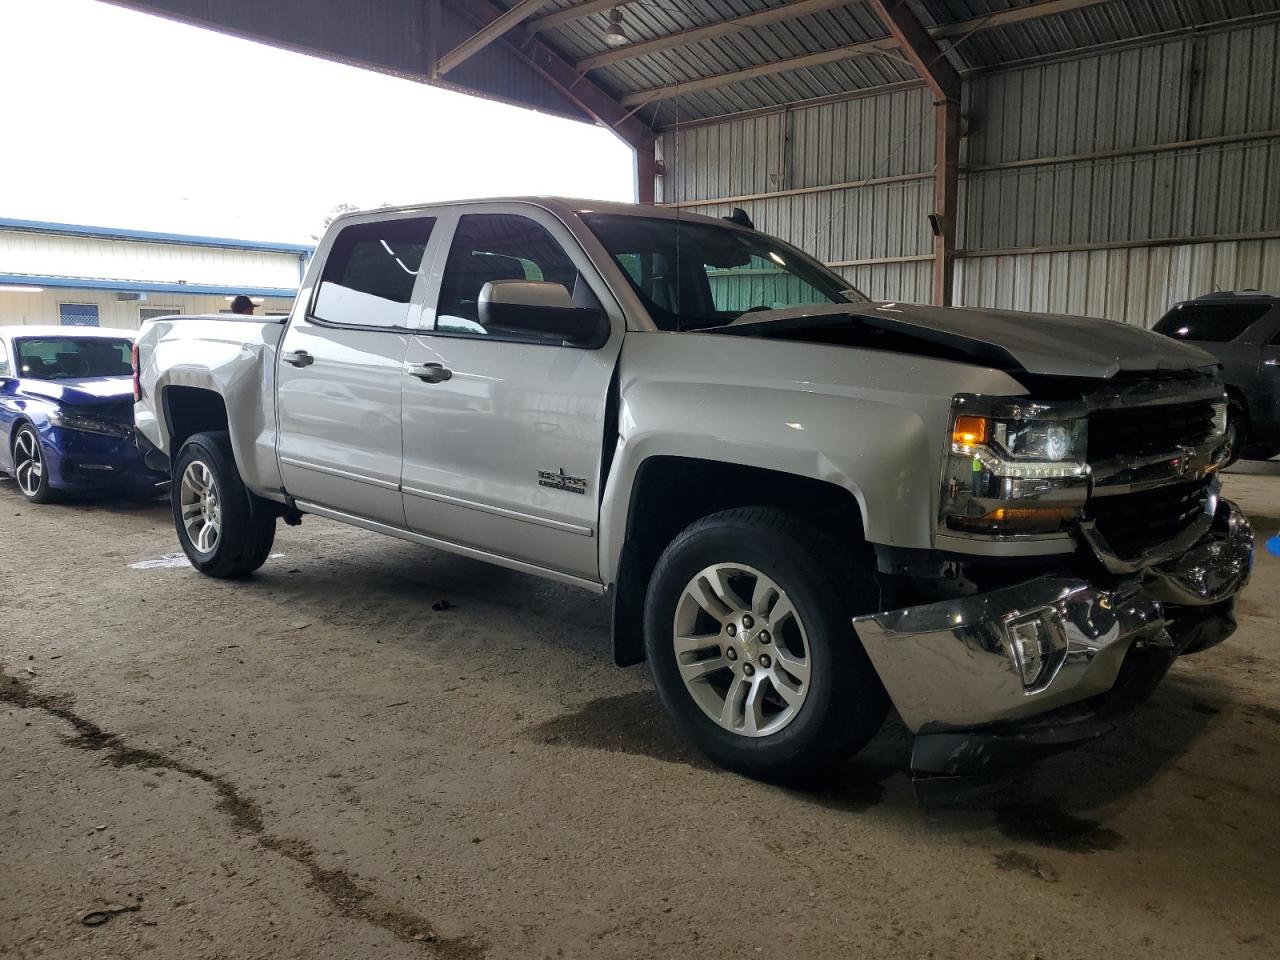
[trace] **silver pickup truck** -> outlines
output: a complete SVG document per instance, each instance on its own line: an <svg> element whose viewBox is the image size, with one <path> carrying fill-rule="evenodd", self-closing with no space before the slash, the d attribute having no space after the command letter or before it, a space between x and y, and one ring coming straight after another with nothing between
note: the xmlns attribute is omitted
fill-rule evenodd
<svg viewBox="0 0 1280 960"><path fill-rule="evenodd" d="M1119 322L872 301L801 250L755 230L741 213L726 221L651 208L542 198L436 204L341 217L327 230L288 318L176 317L148 321L137 340L137 426L150 463L170 471L176 532L193 566L212 577L246 576L268 558L276 523L316 515L568 583L611 598L614 658L622 666L647 660L662 700L681 731L720 764L757 777L793 780L823 773L874 736L892 703L915 738L911 765L922 777L985 773L1102 732L1153 689L1176 656L1210 646L1233 632L1232 601L1251 571L1254 539L1245 516L1219 493L1217 470L1226 454L1224 390L1212 358L1197 349Z"/></svg>

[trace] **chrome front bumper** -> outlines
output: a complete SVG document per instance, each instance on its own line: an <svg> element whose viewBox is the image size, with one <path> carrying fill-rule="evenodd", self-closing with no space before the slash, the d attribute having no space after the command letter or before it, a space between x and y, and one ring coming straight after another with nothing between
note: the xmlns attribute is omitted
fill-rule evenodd
<svg viewBox="0 0 1280 960"><path fill-rule="evenodd" d="M1043 578L969 597L855 617L856 631L905 724L915 733L971 730L1007 721L1023 721L1110 692L1130 651L1142 649L1168 651L1168 660L1185 649L1224 639L1235 626L1227 611L1213 624L1212 610L1197 619L1195 636L1183 636L1182 617L1165 606L1206 607L1226 604L1246 583L1252 567L1254 540L1247 519L1231 501L1220 500L1210 530L1183 555L1105 590L1080 579Z"/></svg>

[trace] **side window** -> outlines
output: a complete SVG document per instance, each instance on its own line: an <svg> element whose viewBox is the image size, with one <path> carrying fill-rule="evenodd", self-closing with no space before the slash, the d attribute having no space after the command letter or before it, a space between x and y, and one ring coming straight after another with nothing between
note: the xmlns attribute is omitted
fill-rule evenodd
<svg viewBox="0 0 1280 960"><path fill-rule="evenodd" d="M480 322L478 303L482 287L492 280L533 280L559 283L582 305L598 305L563 248L544 227L527 217L501 214L471 214L460 217L442 279L435 329L443 332L539 342L560 342L559 338L488 328Z"/></svg>
<svg viewBox="0 0 1280 960"><path fill-rule="evenodd" d="M409 218L348 226L338 234L328 255L311 312L317 320L336 324L382 328L406 326L410 299L435 218Z"/></svg>
<svg viewBox="0 0 1280 960"><path fill-rule="evenodd" d="M1267 304L1220 304L1188 302L1180 305L1172 310L1157 322L1153 329L1157 332L1174 338L1200 342L1226 343L1237 339L1255 322L1266 314L1270 308Z"/></svg>

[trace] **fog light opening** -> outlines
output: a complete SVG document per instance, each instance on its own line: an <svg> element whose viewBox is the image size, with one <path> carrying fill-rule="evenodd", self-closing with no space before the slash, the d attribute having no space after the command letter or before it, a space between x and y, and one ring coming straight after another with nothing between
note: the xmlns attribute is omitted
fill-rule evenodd
<svg viewBox="0 0 1280 960"><path fill-rule="evenodd" d="M1052 678L1065 655L1066 643L1055 611L1050 608L1023 615L1007 621L1004 627L1007 653L1027 692L1033 692L1044 687Z"/></svg>

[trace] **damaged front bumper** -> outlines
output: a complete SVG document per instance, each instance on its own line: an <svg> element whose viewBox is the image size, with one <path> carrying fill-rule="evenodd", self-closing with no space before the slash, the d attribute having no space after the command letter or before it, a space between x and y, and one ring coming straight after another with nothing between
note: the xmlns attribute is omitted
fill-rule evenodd
<svg viewBox="0 0 1280 960"><path fill-rule="evenodd" d="M1220 499L1209 531L1180 557L1103 589L1082 579L1042 578L960 599L876 613L854 619L856 631L905 724L916 734L911 767L917 775L954 776L996 773L1031 758L1107 732L1123 714L1149 695L1177 655L1216 644L1234 632L1231 602L1250 576L1255 542L1246 517L1232 502Z"/></svg>

